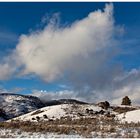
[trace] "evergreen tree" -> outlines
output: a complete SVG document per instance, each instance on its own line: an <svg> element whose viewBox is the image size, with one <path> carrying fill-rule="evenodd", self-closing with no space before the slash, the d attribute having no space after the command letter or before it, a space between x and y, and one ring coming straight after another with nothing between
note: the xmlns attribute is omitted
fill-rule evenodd
<svg viewBox="0 0 140 140"><path fill-rule="evenodd" d="M121 106L122 105L131 105L131 101L128 96L125 96L122 100Z"/></svg>

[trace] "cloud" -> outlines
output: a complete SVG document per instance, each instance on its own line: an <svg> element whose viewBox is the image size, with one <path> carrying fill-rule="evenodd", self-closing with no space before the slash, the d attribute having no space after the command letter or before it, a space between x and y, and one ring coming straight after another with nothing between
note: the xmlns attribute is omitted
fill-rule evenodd
<svg viewBox="0 0 140 140"><path fill-rule="evenodd" d="M132 101L132 103L136 104L140 104L140 98L139 94L140 90L140 70L138 69L132 69L131 71L127 72L120 77L116 77L115 81L116 83L116 87L114 91L112 93L112 102L115 103L120 102L121 104L121 101L122 97L127 95L128 96L129 96Z"/></svg>
<svg viewBox="0 0 140 140"><path fill-rule="evenodd" d="M65 89L69 89L71 87L66 86L68 85L62 84L57 85L59 86L59 88Z"/></svg>
<svg viewBox="0 0 140 140"><path fill-rule="evenodd" d="M40 97L45 97L48 99L60 98L64 97L80 99L86 101L92 102L102 100L110 100L114 101L121 98L125 94L124 89L128 89L128 95L133 88L132 86L130 90L130 85L136 85L140 80L140 71L136 69L126 72L121 65L113 60L120 52L119 47L117 47L118 43L117 36L122 35L124 31L121 27L116 25L113 16L113 4L106 4L105 8L102 10L99 9L95 11L88 14L84 19L78 20L67 26L60 26L59 21L58 14L56 14L49 20L45 18L43 22L48 21L48 25L42 29L35 31L33 31L28 34L24 34L20 36L19 41L15 49L11 54L3 59L0 64L0 79L2 80L7 79L12 76L18 77L22 77L28 75L37 75L42 79L47 82L53 82L57 80L61 81L73 89L69 90L65 90L57 92L53 94L52 92L47 92ZM133 94L136 98L138 91L133 89Z"/></svg>
<svg viewBox="0 0 140 140"><path fill-rule="evenodd" d="M16 93L14 94L19 93L22 91L26 89L24 88L17 87L15 88L7 89L2 86L0 86L0 94L5 93Z"/></svg>
<svg viewBox="0 0 140 140"><path fill-rule="evenodd" d="M39 98L43 101L57 100L60 99L74 99L87 102L91 103L95 102L93 103L100 101L97 99L96 101L95 96L94 94L88 94L88 96L85 96L86 93L82 95L81 94L79 91L67 90L62 90L53 92L55 91L47 91L37 90L33 90L31 95L34 96L38 97Z"/></svg>
<svg viewBox="0 0 140 140"><path fill-rule="evenodd" d="M105 7L104 11L98 10L89 14L88 16L81 20L74 22L70 26L62 28L58 26L58 24L54 22L56 21L51 19L51 21L48 26L46 26L43 30L34 32L28 35L21 35L19 42L16 48L16 51L18 55L19 60L25 67L25 68L22 74L34 73L39 76L47 82L51 82L60 78L66 75L69 75L74 72L78 75L82 72L86 76L88 72L93 70L96 71L98 67L99 67L107 60L108 55L105 49L110 47L112 45L113 41L114 27L112 15L113 6L110 4ZM103 56L98 57L97 54ZM85 71L86 67L89 71Z"/></svg>
<svg viewBox="0 0 140 140"><path fill-rule="evenodd" d="M31 74L35 74L39 76L47 82L51 82L64 77L68 79L68 81L72 81L74 77L75 77L74 81L77 81L79 78L79 81L83 82L81 77L85 77L87 79L92 76L91 73L95 73L101 67L107 63L108 59L112 54L109 53L110 48L114 42L113 36L115 27L114 26L114 21L112 16L113 12L113 5L108 3L103 11L99 10L92 12L86 17L78 21L76 21L70 25L65 27L59 27L59 21L58 14L55 14L49 21L48 25L42 30L34 31L27 35L21 35L18 43L15 50L12 51L11 55L5 57L0 64L1 71L0 76L0 80L6 79L12 75L21 76ZM70 75L75 72L75 76L72 76ZM80 75L83 74L84 76Z"/></svg>
<svg viewBox="0 0 140 140"><path fill-rule="evenodd" d="M53 92L45 91L33 90L31 95L39 97L40 99L44 101L60 99L75 99L91 103L98 103L98 102L107 100L111 102L109 103L116 104L121 104L122 98L125 96L129 96L129 97L131 100L133 105L137 105L140 104L140 95L139 97L140 89L140 71L136 69L132 69L132 70L128 72L124 72L121 76L116 76L114 80L113 81L112 85L109 85L110 88L107 90L95 89L87 87L83 88L81 89L83 90L65 90L61 89L60 91Z"/></svg>
<svg viewBox="0 0 140 140"><path fill-rule="evenodd" d="M61 99L72 99L70 98L74 99L78 99L80 98L76 98L77 93L75 91L65 90L53 92L49 91L43 91L37 90L33 90L31 95L38 97L43 101L47 101Z"/></svg>
<svg viewBox="0 0 140 140"><path fill-rule="evenodd" d="M17 58L16 51L14 50L12 50L10 55L6 56L2 59L0 61L0 80L7 80L15 76L19 70L21 66L19 61L18 60L18 56Z"/></svg>
<svg viewBox="0 0 140 140"><path fill-rule="evenodd" d="M122 101L122 97L127 96L125 95L129 96L130 100L131 99L133 106L135 104L136 105L140 104L140 99L139 92L140 94L140 89L139 85L132 86L131 83L129 86L125 86L119 89L115 90L113 94L114 94L114 97L112 99L112 103L117 104L119 103L120 105Z"/></svg>
<svg viewBox="0 0 140 140"><path fill-rule="evenodd" d="M12 67L11 67L7 64L2 64L4 65L0 65L0 74L1 72L0 77L1 80L5 80L9 79L9 78L11 75L13 71Z"/></svg>

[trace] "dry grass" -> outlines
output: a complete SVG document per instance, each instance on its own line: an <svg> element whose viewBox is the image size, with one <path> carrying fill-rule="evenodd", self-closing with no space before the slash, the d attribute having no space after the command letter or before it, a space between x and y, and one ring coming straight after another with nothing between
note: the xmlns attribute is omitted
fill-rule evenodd
<svg viewBox="0 0 140 140"><path fill-rule="evenodd" d="M91 118L83 118L72 120L71 118L67 117L68 118L64 118L53 120L54 121L34 122L27 121L23 122L17 121L5 122L1 122L0 124L0 128L11 129L20 129L21 131L30 132L40 132L44 133L49 132L61 134L69 134L71 133L78 134L84 137L88 138L92 137L92 133L90 132L101 132L101 133L103 136L108 133L114 133L117 131L117 127L119 128L123 128L127 129L132 128L140 128L140 123L134 124L136 123L132 123L128 124L129 123L122 124L117 121L113 118L109 120L105 117ZM132 135L134 134L127 136L129 137L135 137Z"/></svg>
<svg viewBox="0 0 140 140"><path fill-rule="evenodd" d="M63 119L63 118L51 121L39 122L32 122L28 121L22 122L19 121L3 122L0 123L0 128L4 128L9 129L9 128L14 129L19 129L19 128L24 131L29 132L54 132L60 134L67 134L72 133L70 132L81 134L79 135L84 135L84 137L88 137L92 131L99 131L100 129L99 124L100 126L100 121L99 119L91 118L82 118L74 120L68 117L68 118Z"/></svg>

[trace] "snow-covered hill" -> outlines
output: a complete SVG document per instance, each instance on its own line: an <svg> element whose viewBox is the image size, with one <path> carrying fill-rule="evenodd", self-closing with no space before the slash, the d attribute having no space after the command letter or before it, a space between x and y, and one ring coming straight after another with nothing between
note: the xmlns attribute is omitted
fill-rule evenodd
<svg viewBox="0 0 140 140"><path fill-rule="evenodd" d="M14 118L20 116L38 109L47 106L59 105L64 104L87 104L87 103L79 101L72 99L66 99L54 100L43 102L37 97L28 95L24 95L9 93L0 93L0 121L2 121Z"/></svg>
<svg viewBox="0 0 140 140"><path fill-rule="evenodd" d="M67 137L102 137L127 138L133 137L135 138L139 138L139 133L140 129L139 128L139 124L132 124L128 125L125 123L119 123L122 122L126 122L124 121L130 122L132 121L136 123L139 121L140 111L140 109L131 111L128 110L131 108L131 109L135 109L137 108L123 106L119 106L116 113L111 105L107 110L103 109L97 105L91 104L81 104L75 103L71 102L73 103L65 103L57 105L53 105L41 108L15 118L9 120L3 123L2 128L0 128L0 131L4 131L0 134L0 136L4 136L8 134L8 136L17 137L17 133L19 138L20 137L36 137L40 138L57 137L64 137L64 135ZM123 114L119 114L118 109L120 109L121 111L125 111L125 119ZM115 105L115 111L116 109L117 105L116 107ZM7 130L7 125L9 126Z"/></svg>
<svg viewBox="0 0 140 140"><path fill-rule="evenodd" d="M28 121L26 120L35 121L45 121L59 119L67 117L71 117L72 119L76 118L85 117L91 117L95 116L96 118L97 114L99 114L103 115L112 114L117 115L117 117L120 121L125 122L125 121L130 122L132 121L136 123L140 121L140 111L139 107L129 106L111 106L109 109L105 110L100 107L99 106L94 104L90 104L83 102L71 99L52 100L45 103L43 103L37 97L24 95L15 94L7 93L3 93L1 94L0 95L0 121L8 120L14 118L14 119L18 119L22 121ZM121 113L124 112L126 113Z"/></svg>
<svg viewBox="0 0 140 140"><path fill-rule="evenodd" d="M136 123L140 122L140 109L138 110L131 111L124 113L118 115L119 120L123 121L121 122L126 122L131 123L132 122Z"/></svg>
<svg viewBox="0 0 140 140"><path fill-rule="evenodd" d="M16 94L8 93L3 93L1 94L0 95L0 109L4 112L3 115L0 113L0 121L1 121L15 117L19 116L32 111L42 107L45 105L36 97L32 96L28 96Z"/></svg>
<svg viewBox="0 0 140 140"><path fill-rule="evenodd" d="M18 117L13 119L24 121L44 121L59 119L63 117L63 118L67 117L71 117L72 119L82 117L80 116L91 117L89 116L98 113L102 113L102 108L95 105L83 104L84 105L80 104L62 104L60 105L56 105L45 107L42 108L29 113ZM104 109L104 113L106 113L109 111L105 111Z"/></svg>

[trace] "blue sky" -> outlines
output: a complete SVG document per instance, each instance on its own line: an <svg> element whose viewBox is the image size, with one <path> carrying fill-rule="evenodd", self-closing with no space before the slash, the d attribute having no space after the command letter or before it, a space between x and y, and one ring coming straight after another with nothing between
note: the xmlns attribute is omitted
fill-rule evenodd
<svg viewBox="0 0 140 140"><path fill-rule="evenodd" d="M11 50L15 49L19 41L19 37L23 34L28 34L33 31L44 28L47 24L46 17L44 22L42 21L44 17L48 16L49 17L55 13L59 13L61 18L60 25L65 26L82 19L86 17L89 13L99 9L103 10L105 3L101 2L96 3L96 2L85 3L79 2L68 2L64 3L60 2L59 3L55 2L49 3L50 2L42 3L21 3L16 2L10 3L11 2L5 3L0 2L0 31L1 29L0 36L0 53L2 58L10 54ZM140 21L140 3L130 3L116 2L118 3L113 3L114 7L114 11L113 16L115 21L115 25L122 27L124 31L122 35L117 38L121 43L117 46L121 51L116 57L112 59L112 63L118 63L122 66L125 71L130 71L133 69L139 69L140 63L140 56L139 58L140 50L140 27L139 29ZM28 94L34 89L41 90L53 91L57 91L71 88L66 86L66 87L61 85L67 85L67 82L65 82L65 78L56 80L52 82L46 82L37 75L32 76L28 76L16 78L16 77L6 80L1 80L0 83L1 87L10 91L16 88L24 89L18 92Z"/></svg>

